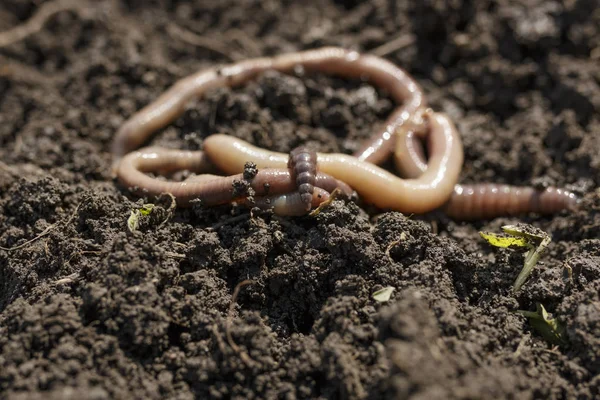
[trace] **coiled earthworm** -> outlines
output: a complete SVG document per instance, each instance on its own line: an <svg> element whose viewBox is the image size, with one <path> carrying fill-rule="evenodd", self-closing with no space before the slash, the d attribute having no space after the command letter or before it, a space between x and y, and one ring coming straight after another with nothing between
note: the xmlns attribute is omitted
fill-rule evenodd
<svg viewBox="0 0 600 400"><path fill-rule="evenodd" d="M309 149L304 146L301 146L291 150L288 161L288 168L295 179L297 189L303 202L307 205L308 211L310 208L316 181L317 165L317 156L316 152Z"/></svg>
<svg viewBox="0 0 600 400"><path fill-rule="evenodd" d="M227 177L208 174L217 170L203 151L185 151L168 149L157 147L148 147L130 153L121 159L117 169L119 181L138 195L158 195L162 193L172 193L179 206L187 206L191 200L199 199L203 205L209 206L228 203L234 201L242 201L249 196L247 189L252 188L257 206L273 206L279 215L299 215L306 214L307 208L300 193L296 192L296 181L288 169L261 169L253 176L244 176L243 172ZM353 190L346 184L322 172L316 172L314 181L315 183L314 192L311 196L311 205L318 205L329 197L329 193L337 188L349 197ZM166 181L151 177L145 173L151 172L167 175L181 170L186 170L203 175L194 176L182 182ZM298 196L293 196L289 192L295 192Z"/></svg>
<svg viewBox="0 0 600 400"><path fill-rule="evenodd" d="M427 112L426 117L428 128L428 147L429 161L427 170L418 178L405 180L375 165L344 154L331 154L317 153L319 170L349 184L366 201L380 208L412 213L425 213L443 205L449 198L457 181L462 167L463 155L461 142L454 125L446 115L441 113ZM218 168L228 174L240 173L243 169L245 161L251 161L261 168L285 168L288 160L287 155L262 149L251 145L246 142L227 135L217 134L207 138L204 143L204 149Z"/></svg>
<svg viewBox="0 0 600 400"><path fill-rule="evenodd" d="M404 71L387 60L375 56L335 47L327 47L319 49L285 54L269 58L257 58L239 62L222 67L204 70L179 80L156 100L142 109L125 122L118 131L112 145L112 153L116 161L127 153L141 146L153 132L165 126L183 113L189 101L203 95L206 91L221 87L231 87L243 84L268 70L274 70L284 73L289 73L300 67L308 71L316 71L333 74L348 78L366 79L389 93L400 105L387 119L383 128L375 132L362 148L353 155L361 160L376 164L382 163L393 151L394 133L397 128L413 118L418 110L426 106L423 92L417 83Z"/></svg>

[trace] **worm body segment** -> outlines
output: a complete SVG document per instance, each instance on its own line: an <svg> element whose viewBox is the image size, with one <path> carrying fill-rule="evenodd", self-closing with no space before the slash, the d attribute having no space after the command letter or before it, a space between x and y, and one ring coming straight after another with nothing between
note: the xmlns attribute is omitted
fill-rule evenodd
<svg viewBox="0 0 600 400"><path fill-rule="evenodd" d="M310 209L316 182L317 164L317 153L303 146L301 146L291 150L288 162L288 168L292 173L295 179L297 188L303 203Z"/></svg>
<svg viewBox="0 0 600 400"><path fill-rule="evenodd" d="M452 218L460 220L488 219L503 216L513 216L525 213L552 214L565 209L572 209L578 204L579 200L575 194L566 190L552 187L540 190L530 187L520 187L487 183L489 184L463 185L456 185L453 194L448 203L444 206L443 211Z"/></svg>

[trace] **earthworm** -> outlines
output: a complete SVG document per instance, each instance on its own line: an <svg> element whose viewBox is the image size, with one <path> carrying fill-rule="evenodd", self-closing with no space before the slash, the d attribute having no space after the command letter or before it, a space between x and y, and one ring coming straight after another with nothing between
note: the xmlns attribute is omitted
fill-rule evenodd
<svg viewBox="0 0 600 400"><path fill-rule="evenodd" d="M456 185L453 194L447 204L443 207L443 211L452 218L460 220L487 219L502 216L512 216L525 213L552 214L565 209L572 209L579 203L579 199L574 193L560 188L550 187L542 190L538 190L532 187L522 187L487 183L485 184L463 185Z"/></svg>
<svg viewBox="0 0 600 400"><path fill-rule="evenodd" d="M309 149L304 146L300 146L291 151L288 160L288 168L292 173L295 179L297 189L299 193L303 203L307 205L307 209L310 210L315 184L317 169L317 156L316 152Z"/></svg>
<svg viewBox="0 0 600 400"><path fill-rule="evenodd" d="M552 214L565 209L572 209L579 203L579 199L573 192L553 187L538 190L532 187L525 187L488 183L470 185L460 184L455 185L453 192L448 202L442 209L449 217L459 220L490 219L501 216L512 216L525 213ZM415 178L426 172L428 167L419 138L422 134L422 130L410 129L410 125L401 129L398 133L395 154L396 167L404 176Z"/></svg>
<svg viewBox="0 0 600 400"><path fill-rule="evenodd" d="M400 104L387 119L383 128L375 132L371 137L354 155L361 161L379 164L386 160L393 150L394 133L398 127L413 119L417 111L426 107L425 97L419 85L404 71L385 59L341 48L331 47L285 54L269 58L258 58L242 61L219 68L210 68L181 79L154 101L135 114L120 127L112 144L112 153L115 158L115 166L119 158L143 144L152 133L170 123L185 111L185 107L191 99L202 96L206 91L221 87L232 87L240 85L268 70L274 70L284 73L290 73L300 67L308 71L316 71L333 74L348 78L366 79L389 93L393 99Z"/></svg>
<svg viewBox="0 0 600 400"><path fill-rule="evenodd" d="M237 174L226 177L208 174L217 170L204 151L187 151L167 149L158 147L148 147L130 153L121 159L117 171L119 182L139 195L157 195L167 192L173 194L179 206L188 206L191 200L199 199L203 205L209 206L227 203L247 197L243 183L247 182L254 193L259 204L270 202L283 212L286 204L291 208L288 212L296 212L296 199L288 194L296 190L296 182L288 169L261 169L252 177L243 176L244 166ZM352 190L347 184L319 171L315 176L315 191L311 198L315 198L313 203L338 188L347 196L352 195ZM147 171L167 175L181 170L188 170L202 175L192 177L182 182L166 181L146 175ZM271 196L263 200L259 198L264 196ZM303 203L305 213L307 204Z"/></svg>
<svg viewBox="0 0 600 400"><path fill-rule="evenodd" d="M446 115L429 111L425 115L428 127L428 146L429 162L427 170L417 179L402 179L376 165L345 154L331 154L317 153L320 170L353 187L364 200L380 208L396 210L409 213L425 213L443 205L449 199L462 167L463 156L462 147L459 136L454 125ZM229 174L235 174L243 170L245 161L250 161L256 164L258 168L285 168L288 161L288 155L261 149L237 138L217 133L205 139L204 148L217 168Z"/></svg>

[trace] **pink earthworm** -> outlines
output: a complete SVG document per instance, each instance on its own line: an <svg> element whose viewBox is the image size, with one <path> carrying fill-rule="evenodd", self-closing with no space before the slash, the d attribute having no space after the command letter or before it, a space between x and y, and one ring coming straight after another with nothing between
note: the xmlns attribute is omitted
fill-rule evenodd
<svg viewBox="0 0 600 400"><path fill-rule="evenodd" d="M459 184L455 185L452 195L442 209L451 218L459 220L489 219L502 216L511 216L528 213L547 214L553 214L564 209L574 209L581 200L573 192L563 189L552 187L538 190L532 187L487 183L481 184ZM421 129L416 130L407 125L397 132L396 148L394 152L397 170L407 177L416 178L425 173L429 167L425 158L419 138L424 135Z"/></svg>
<svg viewBox="0 0 600 400"><path fill-rule="evenodd" d="M247 202L248 193L246 189L251 188L256 198L257 206L274 206L276 213L283 215L301 215L307 213L306 204L302 202L301 194L296 191L296 181L288 169L261 169L253 177L243 172L230 176L218 176L209 173L217 171L204 151L189 151L175 150L157 147L148 147L127 154L121 160L117 168L117 175L121 183L139 195L158 195L162 193L171 193L175 198L179 206L189 206L190 200L199 199L203 205L210 206L228 203L235 201ZM347 184L319 171L315 176L315 185L314 192L311 196L311 205L317 205L329 198L329 193L337 188L348 197L352 194L352 190ZM152 172L164 175L181 170L186 170L203 175L193 176L182 182L167 181L151 177L145 173ZM298 194L296 196L290 195L290 191Z"/></svg>
<svg viewBox="0 0 600 400"><path fill-rule="evenodd" d="M553 214L565 209L573 209L581 201L574 193L564 189L552 187L538 190L532 187L523 187L489 183L484 184L462 185L456 185L453 193L447 204L443 207L443 211L452 218L460 220L489 219L501 216L513 216L526 213Z"/></svg>
<svg viewBox="0 0 600 400"><path fill-rule="evenodd" d="M173 121L185 111L185 106L194 98L200 97L209 90L222 87L233 87L243 84L268 70L274 70L284 73L290 73L301 67L308 71L315 71L333 74L348 78L365 79L385 90L400 104L387 119L382 129L375 132L367 142L354 155L362 161L379 164L386 160L392 152L396 129L414 118L418 111L426 107L425 97L419 85L406 72L385 59L371 55L336 47L326 47L319 49L284 54L270 58L258 58L243 61L221 67L209 68L179 80L156 100L142 109L125 122L118 131L112 145L112 152L116 163L120 157L141 146L153 133Z"/></svg>

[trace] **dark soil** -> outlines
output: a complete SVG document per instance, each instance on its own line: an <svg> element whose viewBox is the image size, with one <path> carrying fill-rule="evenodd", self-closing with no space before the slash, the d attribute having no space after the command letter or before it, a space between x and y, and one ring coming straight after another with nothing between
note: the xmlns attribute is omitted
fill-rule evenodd
<svg viewBox="0 0 600 400"><path fill-rule="evenodd" d="M402 1L268 0L237 1L97 0L76 11L63 11L50 18L41 31L0 50L0 246L13 250L0 250L0 399L309 398L413 398L417 399L532 398L588 399L600 397L600 197L595 191L600 183L600 12L597 0ZM398 213L375 213L349 201L336 201L317 217L281 218L233 207L168 211L166 199L134 235L127 228L128 214L142 203L111 180L109 142L122 122L178 79L204 67L243 58L334 44L367 52L400 36L408 40L385 56L412 73L423 86L434 109L450 113L463 136L466 158L462 181L566 186L585 195L581 210L549 217L526 216L463 224L438 215L408 218ZM216 91L191 106L184 116L156 136L153 143L176 148L199 149L206 136L221 131L280 152L304 143L320 150L351 153L390 112L394 103L370 85L317 75L292 76L270 73L240 89ZM526 222L552 235L551 246L520 293L510 289L523 264L523 253L489 247L478 235L479 230L498 232L503 224ZM565 324L565 344L549 345L516 310L534 311L538 302ZM3 0L0 6L0 32L27 21L42 3L38 0ZM212 40L212 50L182 39L182 28ZM377 303L371 294L388 285L396 289L389 303ZM233 299L234 287L244 280L253 280Z"/></svg>

